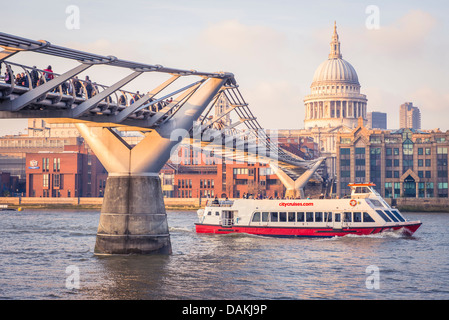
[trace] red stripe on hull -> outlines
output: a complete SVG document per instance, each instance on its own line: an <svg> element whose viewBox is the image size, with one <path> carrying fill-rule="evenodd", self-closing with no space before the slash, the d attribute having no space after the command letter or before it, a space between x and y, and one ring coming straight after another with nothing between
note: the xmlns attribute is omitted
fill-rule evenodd
<svg viewBox="0 0 449 320"><path fill-rule="evenodd" d="M407 235L411 235L420 227L421 223L401 226L362 228L345 228L341 229L325 228L293 228L271 227L249 227L241 226L225 227L217 225L211 225L195 224L197 233L211 233L218 234L241 233L270 236L287 237L327 237L344 236L349 234L360 235L365 235L374 234L389 230L397 230L403 228Z"/></svg>

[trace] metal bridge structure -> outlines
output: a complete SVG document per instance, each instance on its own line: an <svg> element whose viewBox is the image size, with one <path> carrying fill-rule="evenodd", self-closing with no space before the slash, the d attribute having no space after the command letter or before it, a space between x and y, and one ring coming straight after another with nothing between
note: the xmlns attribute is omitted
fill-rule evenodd
<svg viewBox="0 0 449 320"><path fill-rule="evenodd" d="M266 134L249 108L240 91L234 74L226 72L206 72L173 68L124 60L111 56L99 55L55 45L43 40L37 41L0 32L0 104L0 119L42 118L51 123L73 123L108 172L108 178L100 218L95 247L95 254L130 254L171 253L171 245L164 202L159 177L159 172L180 143L186 143L229 159L268 163L287 188L287 196L295 197L302 196L305 185L311 179L322 180L316 171L324 159L307 161L279 147L276 140ZM39 69L14 62L14 57L23 52L51 56L70 60L74 67L62 73ZM79 79L77 75L100 66L128 70L128 75L109 85L103 85ZM124 90L125 85L143 74L159 75L157 84L144 94ZM136 146L129 145L120 134L124 131L138 131L144 136ZM228 102L226 107L214 112L218 101L223 98ZM19 72L23 75L18 83L15 78ZM226 121L231 115L235 119L232 123Z"/></svg>

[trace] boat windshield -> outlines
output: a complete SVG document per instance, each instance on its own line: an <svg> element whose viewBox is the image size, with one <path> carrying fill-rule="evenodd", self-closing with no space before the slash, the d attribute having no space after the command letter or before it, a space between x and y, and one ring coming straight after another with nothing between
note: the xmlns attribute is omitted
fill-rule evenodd
<svg viewBox="0 0 449 320"><path fill-rule="evenodd" d="M367 186L358 186L353 188L353 193L356 194L362 194L371 193L375 191L371 188Z"/></svg>
<svg viewBox="0 0 449 320"><path fill-rule="evenodd" d="M215 199L213 200L207 200L206 206L211 207L230 207L233 205L234 201L230 200L221 200Z"/></svg>

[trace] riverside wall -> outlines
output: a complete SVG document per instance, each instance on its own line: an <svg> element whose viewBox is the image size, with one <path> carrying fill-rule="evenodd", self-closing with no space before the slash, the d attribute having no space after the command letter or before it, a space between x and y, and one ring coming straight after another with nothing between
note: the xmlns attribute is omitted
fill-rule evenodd
<svg viewBox="0 0 449 320"><path fill-rule="evenodd" d="M26 197L18 198L20 197L0 197L0 205L7 205L12 208L22 207L23 208L70 208L93 209L100 209L103 202L103 198L86 197L74 198L48 198ZM204 206L206 202L206 199L190 198L164 198L166 209L181 209L187 210L192 209L197 209Z"/></svg>
<svg viewBox="0 0 449 320"><path fill-rule="evenodd" d="M14 197L0 197L0 205L5 204L13 208L21 207L26 208L69 208L100 209L104 198L81 197L83 198L60 198ZM449 198L400 198L394 199L386 198L386 202L402 211L431 212L449 212ZM203 207L206 203L207 199L191 198L164 198L166 209L193 210Z"/></svg>

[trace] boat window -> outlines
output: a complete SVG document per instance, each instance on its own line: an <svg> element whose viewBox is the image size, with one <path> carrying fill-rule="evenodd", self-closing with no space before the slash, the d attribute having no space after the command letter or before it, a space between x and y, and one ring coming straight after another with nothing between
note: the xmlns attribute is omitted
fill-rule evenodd
<svg viewBox="0 0 449 320"><path fill-rule="evenodd" d="M362 222L361 212L353 212L353 221L356 222Z"/></svg>
<svg viewBox="0 0 449 320"><path fill-rule="evenodd" d="M260 222L260 217L261 219L260 212L255 212L253 215L252 222Z"/></svg>
<svg viewBox="0 0 449 320"><path fill-rule="evenodd" d="M207 214L207 215L211 215L212 213L210 210Z"/></svg>
<svg viewBox="0 0 449 320"><path fill-rule="evenodd" d="M368 193L370 192L369 188L365 187L356 187L354 193Z"/></svg>
<svg viewBox="0 0 449 320"><path fill-rule="evenodd" d="M372 204L374 206L379 207L383 207L382 203L379 201L375 199L367 199L367 201L369 200Z"/></svg>
<svg viewBox="0 0 449 320"><path fill-rule="evenodd" d="M323 221L323 217L322 212L315 212L315 222L321 222Z"/></svg>
<svg viewBox="0 0 449 320"><path fill-rule="evenodd" d="M273 222L278 222L278 212L270 212L270 221Z"/></svg>
<svg viewBox="0 0 449 320"><path fill-rule="evenodd" d="M327 222L332 222L332 212L324 212L324 221Z"/></svg>
<svg viewBox="0 0 449 320"><path fill-rule="evenodd" d="M219 216L219 212L217 210L215 213L216 216Z"/></svg>
<svg viewBox="0 0 449 320"><path fill-rule="evenodd" d="M391 219L395 222L399 222L399 221L390 211L386 210L384 210L385 212L389 217Z"/></svg>
<svg viewBox="0 0 449 320"><path fill-rule="evenodd" d="M398 210L391 210L391 212L400 220L398 221L405 222L405 220L399 212Z"/></svg>
<svg viewBox="0 0 449 320"><path fill-rule="evenodd" d="M377 213L381 216L383 220L387 222L391 222L391 221L385 214L382 210L376 210Z"/></svg>
<svg viewBox="0 0 449 320"><path fill-rule="evenodd" d="M295 212L288 212L288 222L294 222L295 220Z"/></svg>
<svg viewBox="0 0 449 320"><path fill-rule="evenodd" d="M341 221L340 217L341 219L341 214L340 213L336 213L334 216L335 218L335 222L340 222Z"/></svg>
<svg viewBox="0 0 449 320"><path fill-rule="evenodd" d="M351 212L344 212L344 221L347 222L352 222L352 216Z"/></svg>
<svg viewBox="0 0 449 320"><path fill-rule="evenodd" d="M304 222L304 212L297 212L297 217L296 221L299 222Z"/></svg>
<svg viewBox="0 0 449 320"><path fill-rule="evenodd" d="M314 213L312 212L306 212L306 222L312 222L314 221L313 218Z"/></svg>
<svg viewBox="0 0 449 320"><path fill-rule="evenodd" d="M269 212L262 212L262 222L268 222L269 220Z"/></svg>
<svg viewBox="0 0 449 320"><path fill-rule="evenodd" d="M285 212L279 212L279 221L282 222L286 222L287 220L287 213Z"/></svg>
<svg viewBox="0 0 449 320"><path fill-rule="evenodd" d="M375 222L373 218L368 214L370 213L364 212L363 213L363 222Z"/></svg>

